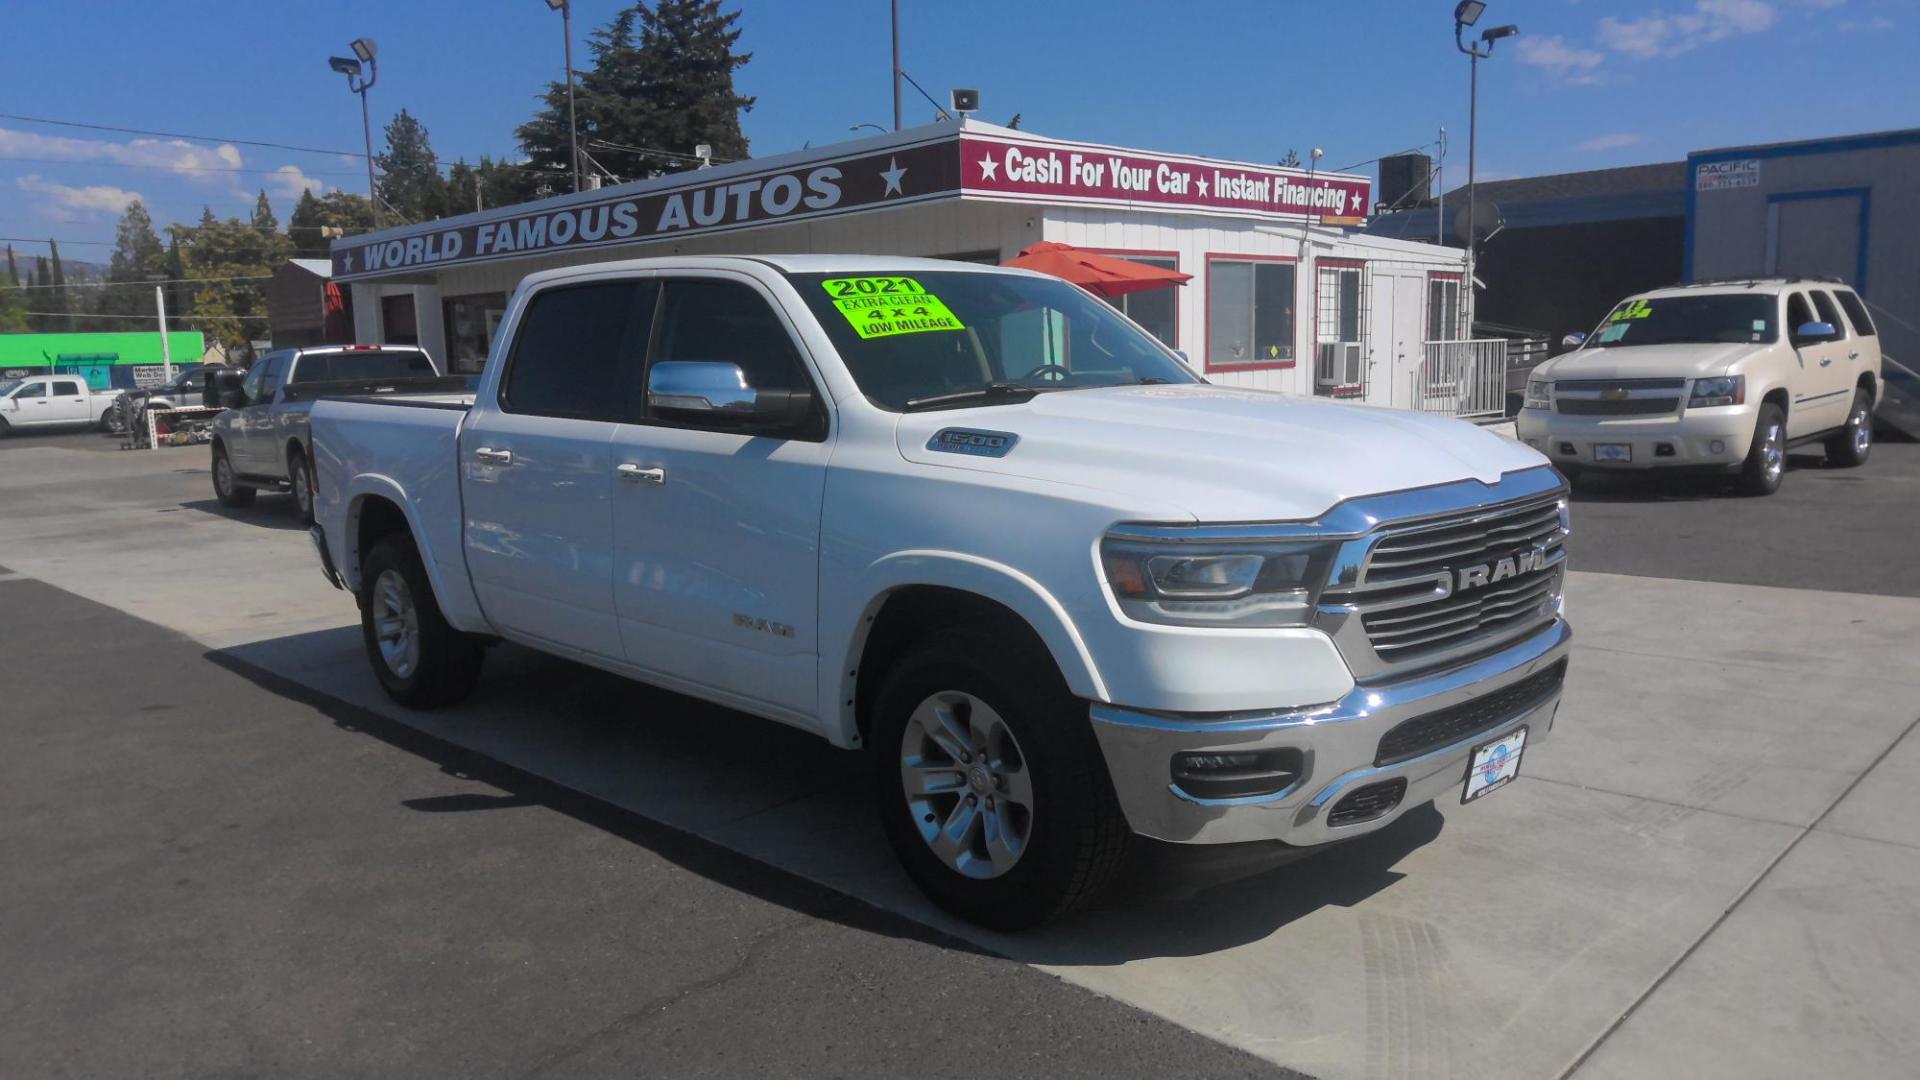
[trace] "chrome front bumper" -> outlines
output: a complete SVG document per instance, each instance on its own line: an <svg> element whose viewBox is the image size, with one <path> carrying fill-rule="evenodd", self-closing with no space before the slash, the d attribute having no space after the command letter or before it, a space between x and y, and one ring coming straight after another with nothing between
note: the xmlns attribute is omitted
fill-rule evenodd
<svg viewBox="0 0 1920 1080"><path fill-rule="evenodd" d="M1095 703L1090 716L1124 813L1135 833L1175 843L1221 843L1276 840L1305 847L1368 833L1464 784L1472 748L1527 725L1529 751L1546 738L1558 707L1560 690L1525 704L1512 714L1455 742L1391 764L1375 766L1382 736L1402 722L1466 703L1519 682L1563 660L1570 650L1571 631L1562 618L1495 653L1456 667L1389 682L1364 683L1336 702L1303 710L1211 716L1154 713ZM1288 748L1303 751L1305 767L1291 787L1273 794L1235 799L1201 799L1185 792L1172 780L1172 758L1180 752L1234 752ZM1366 786L1405 779L1406 791L1391 811L1371 819L1343 825L1328 825L1328 813L1343 795Z"/></svg>

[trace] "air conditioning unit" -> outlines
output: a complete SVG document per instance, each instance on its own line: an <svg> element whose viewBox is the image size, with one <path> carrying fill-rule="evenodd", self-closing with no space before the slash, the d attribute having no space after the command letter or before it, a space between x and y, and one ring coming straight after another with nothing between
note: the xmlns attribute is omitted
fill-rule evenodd
<svg viewBox="0 0 1920 1080"><path fill-rule="evenodd" d="M1316 369L1316 380L1319 385L1329 387L1356 387L1362 384L1363 361L1361 344L1352 342L1321 342L1319 347Z"/></svg>

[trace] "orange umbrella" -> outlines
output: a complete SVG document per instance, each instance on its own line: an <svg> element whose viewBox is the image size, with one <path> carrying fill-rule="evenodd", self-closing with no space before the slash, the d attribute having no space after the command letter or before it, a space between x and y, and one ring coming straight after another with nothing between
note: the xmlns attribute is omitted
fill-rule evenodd
<svg viewBox="0 0 1920 1080"><path fill-rule="evenodd" d="M1192 275L1133 262L1120 258L1083 250L1059 242L1043 241L1028 248L1003 265L1037 271L1059 277L1104 297L1183 284L1190 280Z"/></svg>

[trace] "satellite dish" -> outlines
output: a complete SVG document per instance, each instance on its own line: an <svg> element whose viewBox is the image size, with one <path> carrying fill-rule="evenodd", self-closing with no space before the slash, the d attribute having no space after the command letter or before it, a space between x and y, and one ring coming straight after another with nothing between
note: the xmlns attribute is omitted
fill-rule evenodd
<svg viewBox="0 0 1920 1080"><path fill-rule="evenodd" d="M1504 216L1499 206L1491 201L1476 208L1473 226L1477 241L1484 242L1505 227ZM1468 242L1468 209L1463 207L1454 214L1451 233L1455 239L1463 245Z"/></svg>

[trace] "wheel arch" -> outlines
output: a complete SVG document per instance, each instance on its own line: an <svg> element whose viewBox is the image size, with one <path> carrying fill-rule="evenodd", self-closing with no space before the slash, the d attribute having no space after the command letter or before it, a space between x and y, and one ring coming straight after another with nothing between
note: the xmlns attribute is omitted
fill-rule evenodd
<svg viewBox="0 0 1920 1080"><path fill-rule="evenodd" d="M1869 397L1869 407L1877 406L1880 390L1878 381L1874 372L1861 372L1856 381L1856 388L1865 390Z"/></svg>

